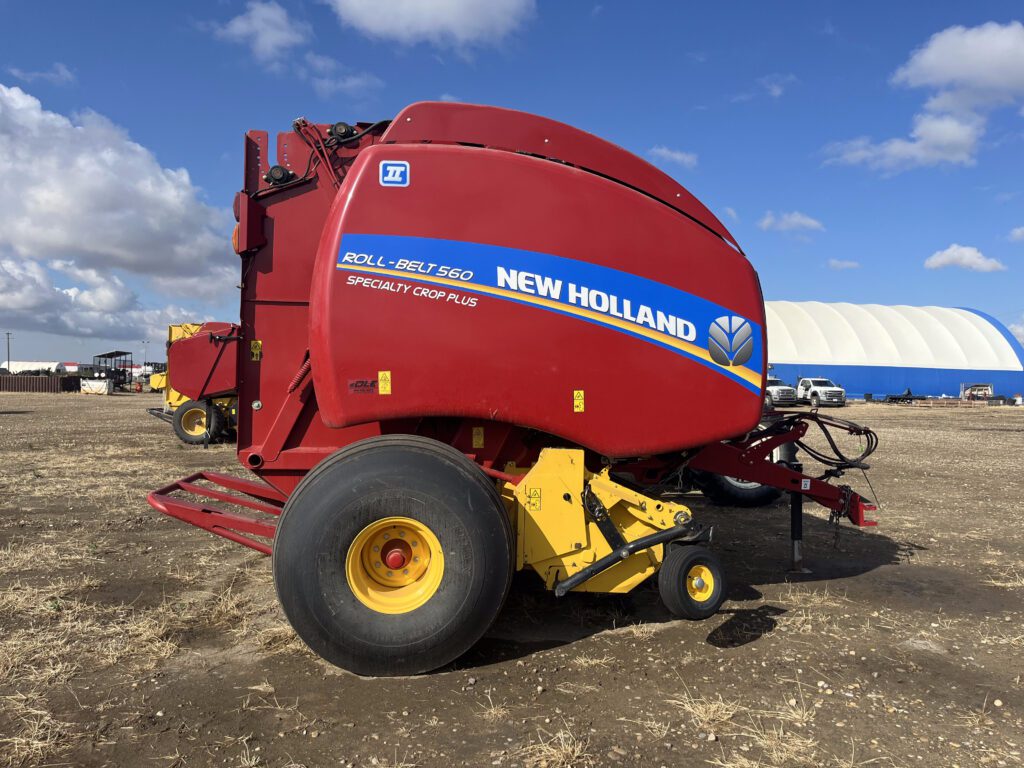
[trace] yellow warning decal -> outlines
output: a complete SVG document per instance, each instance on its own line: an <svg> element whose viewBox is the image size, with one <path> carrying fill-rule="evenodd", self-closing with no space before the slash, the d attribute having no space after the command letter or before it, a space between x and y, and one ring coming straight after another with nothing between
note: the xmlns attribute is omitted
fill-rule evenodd
<svg viewBox="0 0 1024 768"><path fill-rule="evenodd" d="M388 395L392 394L392 379L390 371L378 371L378 393L381 395Z"/></svg>
<svg viewBox="0 0 1024 768"><path fill-rule="evenodd" d="M262 358L262 340L250 340L250 348L251 360L254 362L259 362Z"/></svg>
<svg viewBox="0 0 1024 768"><path fill-rule="evenodd" d="M584 412L585 408L585 399L584 390L573 390L573 412L578 413Z"/></svg>
<svg viewBox="0 0 1024 768"><path fill-rule="evenodd" d="M472 447L475 449L483 448L485 444L484 431L484 427L472 427Z"/></svg>
<svg viewBox="0 0 1024 768"><path fill-rule="evenodd" d="M541 512L541 487L533 487L527 489L527 510L531 512Z"/></svg>

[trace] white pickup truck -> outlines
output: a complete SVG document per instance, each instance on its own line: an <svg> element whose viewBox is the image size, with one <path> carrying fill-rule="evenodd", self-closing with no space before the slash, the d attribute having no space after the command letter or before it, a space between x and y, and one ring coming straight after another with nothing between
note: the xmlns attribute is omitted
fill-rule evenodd
<svg viewBox="0 0 1024 768"><path fill-rule="evenodd" d="M796 386L797 400L802 403L807 403L816 408L822 405L844 406L846 401L846 394L844 389L827 378L801 378Z"/></svg>
<svg viewBox="0 0 1024 768"><path fill-rule="evenodd" d="M794 405L797 400L797 394L795 389L787 385L780 379L773 376L769 376L766 381L765 394L765 407L771 409L777 406L787 406Z"/></svg>

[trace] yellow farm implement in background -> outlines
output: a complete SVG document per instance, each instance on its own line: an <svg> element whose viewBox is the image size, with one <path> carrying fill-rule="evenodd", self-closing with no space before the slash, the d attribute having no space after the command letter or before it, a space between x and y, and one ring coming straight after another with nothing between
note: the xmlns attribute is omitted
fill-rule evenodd
<svg viewBox="0 0 1024 768"><path fill-rule="evenodd" d="M186 444L198 445L223 439L233 440L237 413L237 397L233 395L198 401L191 399L174 389L172 381L173 374L169 368L166 372L152 374L149 383L151 391L162 391L164 395L164 407L147 409L149 413L171 424L177 437ZM167 349L176 341L193 336L203 326L193 323L168 325Z"/></svg>

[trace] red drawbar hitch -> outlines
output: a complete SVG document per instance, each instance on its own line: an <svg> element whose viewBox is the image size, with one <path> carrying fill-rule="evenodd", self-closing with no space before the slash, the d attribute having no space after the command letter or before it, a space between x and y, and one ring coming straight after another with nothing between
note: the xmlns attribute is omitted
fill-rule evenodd
<svg viewBox="0 0 1024 768"><path fill-rule="evenodd" d="M768 458L773 450L784 444L793 443L837 469L867 469L863 461L873 451L876 439L872 431L851 422L815 413L775 411L780 418L766 428L752 433L741 441L711 444L700 449L689 462L689 468L742 479L801 494L847 518L855 525L863 527L878 525L876 521L867 519L866 513L877 511L875 503L858 494L846 485L835 486L823 480L795 471L784 464L772 462ZM827 430L831 427L868 438L868 447L861 456L851 459L845 458ZM824 459L823 454L801 443L811 422L821 428L836 455L834 460Z"/></svg>

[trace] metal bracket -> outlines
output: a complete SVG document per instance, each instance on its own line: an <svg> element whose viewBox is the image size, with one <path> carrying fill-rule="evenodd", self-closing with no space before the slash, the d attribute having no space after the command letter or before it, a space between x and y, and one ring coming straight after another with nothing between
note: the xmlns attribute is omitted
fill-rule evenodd
<svg viewBox="0 0 1024 768"><path fill-rule="evenodd" d="M556 596L561 597L587 580L638 552L660 544L672 543L689 544L708 542L712 538L713 528L693 523L689 523L653 533L626 543L609 554L556 584L554 590Z"/></svg>

